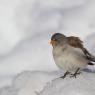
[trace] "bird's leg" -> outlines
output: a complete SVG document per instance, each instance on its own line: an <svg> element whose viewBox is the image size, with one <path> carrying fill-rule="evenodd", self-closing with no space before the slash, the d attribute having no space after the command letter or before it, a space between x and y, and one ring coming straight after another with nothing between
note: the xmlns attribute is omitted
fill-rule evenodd
<svg viewBox="0 0 95 95"><path fill-rule="evenodd" d="M76 76L80 74L79 70L81 69L79 67L75 72L73 75L72 73L70 77L75 77L76 79Z"/></svg>
<svg viewBox="0 0 95 95"><path fill-rule="evenodd" d="M68 74L69 74L71 73L67 71L67 73L66 71L62 77L59 77L64 79Z"/></svg>

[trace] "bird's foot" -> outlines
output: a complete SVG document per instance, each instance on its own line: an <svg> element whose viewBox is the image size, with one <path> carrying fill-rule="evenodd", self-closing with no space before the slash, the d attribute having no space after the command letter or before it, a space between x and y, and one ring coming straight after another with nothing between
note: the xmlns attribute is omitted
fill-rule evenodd
<svg viewBox="0 0 95 95"><path fill-rule="evenodd" d="M64 75L64 76L59 77L63 79L69 74L71 73L67 71Z"/></svg>
<svg viewBox="0 0 95 95"><path fill-rule="evenodd" d="M81 72L76 72L78 73L70 74L71 75L70 78L75 77L76 78L78 74L79 76Z"/></svg>

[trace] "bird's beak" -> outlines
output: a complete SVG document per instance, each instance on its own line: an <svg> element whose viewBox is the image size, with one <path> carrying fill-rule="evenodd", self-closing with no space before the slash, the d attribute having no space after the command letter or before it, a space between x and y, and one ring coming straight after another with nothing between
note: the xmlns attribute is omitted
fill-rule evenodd
<svg viewBox="0 0 95 95"><path fill-rule="evenodd" d="M50 44L55 45L57 44L57 41L52 40L51 39Z"/></svg>

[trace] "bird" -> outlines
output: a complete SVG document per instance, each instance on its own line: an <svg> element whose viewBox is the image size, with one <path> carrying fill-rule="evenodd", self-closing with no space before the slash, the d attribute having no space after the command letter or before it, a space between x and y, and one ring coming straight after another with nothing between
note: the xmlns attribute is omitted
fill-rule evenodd
<svg viewBox="0 0 95 95"><path fill-rule="evenodd" d="M81 71L87 67L89 65L94 65L93 61L94 63L95 61L95 56L94 56L84 47L83 42L79 37L71 36L68 37L61 33L54 33L51 37L50 44L51 44L53 48L52 50L53 56L55 63L60 69L64 70L64 75L60 78L64 78L63 79L68 75L70 75L70 77L75 77L81 73L80 71Z"/></svg>

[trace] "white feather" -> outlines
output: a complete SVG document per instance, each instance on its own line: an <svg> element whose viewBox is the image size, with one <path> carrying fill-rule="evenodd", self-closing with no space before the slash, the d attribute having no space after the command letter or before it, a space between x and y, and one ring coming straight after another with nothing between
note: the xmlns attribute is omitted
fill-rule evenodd
<svg viewBox="0 0 95 95"><path fill-rule="evenodd" d="M68 45L67 46L63 48L58 46L59 47L55 47L53 50L53 54L55 62L57 66L65 71L71 71L69 72L74 71L75 71L79 68L82 69L86 67L88 62L89 62L85 57L85 56L81 49L72 47Z"/></svg>

